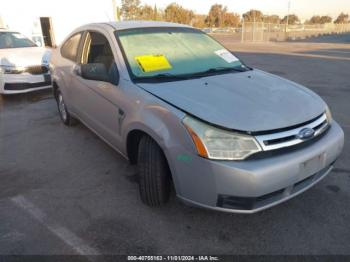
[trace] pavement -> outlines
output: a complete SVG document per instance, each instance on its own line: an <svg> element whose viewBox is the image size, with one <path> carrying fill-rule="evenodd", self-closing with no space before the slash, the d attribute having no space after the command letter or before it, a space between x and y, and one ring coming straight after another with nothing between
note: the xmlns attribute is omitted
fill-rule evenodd
<svg viewBox="0 0 350 262"><path fill-rule="evenodd" d="M141 254L254 254L269 255L302 254L315 255L350 254L350 142L346 139L344 151L331 174L310 190L287 202L257 214L247 215L220 213L187 206L181 203L173 194L169 203L161 208L151 208L142 204L139 198L135 168L129 165L127 161L81 124L74 127L66 127L60 121L55 103L49 90L35 93L0 98L0 254L38 254L42 255L65 254ZM317 93L329 104L335 118L344 129L346 137L350 137L350 48L349 44L333 42L329 43L233 43L226 37L224 43L249 65L301 83Z"/></svg>

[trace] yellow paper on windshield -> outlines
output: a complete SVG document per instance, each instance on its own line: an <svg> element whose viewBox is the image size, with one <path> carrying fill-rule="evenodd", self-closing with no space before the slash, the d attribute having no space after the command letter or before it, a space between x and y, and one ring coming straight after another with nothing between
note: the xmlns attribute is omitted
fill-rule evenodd
<svg viewBox="0 0 350 262"><path fill-rule="evenodd" d="M135 59L142 70L145 72L159 71L164 70L171 69L172 67L167 59L164 55L142 55L144 56L139 56L135 57Z"/></svg>

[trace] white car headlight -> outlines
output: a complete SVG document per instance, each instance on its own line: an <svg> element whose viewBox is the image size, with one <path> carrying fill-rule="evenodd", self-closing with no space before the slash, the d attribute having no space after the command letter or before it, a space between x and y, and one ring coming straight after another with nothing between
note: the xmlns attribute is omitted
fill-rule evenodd
<svg viewBox="0 0 350 262"><path fill-rule="evenodd" d="M186 116L182 121L189 132L197 149L199 155L206 158L220 160L242 160L253 154L262 150L260 146L254 137L247 135L220 129L207 124L189 116Z"/></svg>
<svg viewBox="0 0 350 262"><path fill-rule="evenodd" d="M24 72L25 71L25 67L13 66L9 66L1 65L0 68L0 73L7 74L19 74Z"/></svg>

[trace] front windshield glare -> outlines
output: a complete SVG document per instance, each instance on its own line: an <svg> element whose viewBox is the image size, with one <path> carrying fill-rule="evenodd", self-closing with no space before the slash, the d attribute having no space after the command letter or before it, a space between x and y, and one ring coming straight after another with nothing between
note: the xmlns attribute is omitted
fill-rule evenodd
<svg viewBox="0 0 350 262"><path fill-rule="evenodd" d="M204 72L212 73L214 70L219 71L224 69L233 68L239 69L244 67L240 61L220 44L204 33L198 30L189 28L144 28L140 29L134 29L124 30L116 32L116 36L119 38L120 42L134 79L151 78L157 76L189 76Z"/></svg>
<svg viewBox="0 0 350 262"><path fill-rule="evenodd" d="M0 32L0 49L13 48L33 47L37 46L30 40L28 38L17 32Z"/></svg>

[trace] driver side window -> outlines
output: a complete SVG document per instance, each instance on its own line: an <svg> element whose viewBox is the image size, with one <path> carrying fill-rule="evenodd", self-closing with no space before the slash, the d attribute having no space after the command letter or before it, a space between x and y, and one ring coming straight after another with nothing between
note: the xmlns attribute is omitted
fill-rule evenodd
<svg viewBox="0 0 350 262"><path fill-rule="evenodd" d="M109 81L107 82L116 83L117 81L118 73L113 54L111 47L107 39L103 34L96 32L88 32L85 40L81 57L81 65L87 65L96 66L97 70L97 74L100 72L108 75Z"/></svg>

